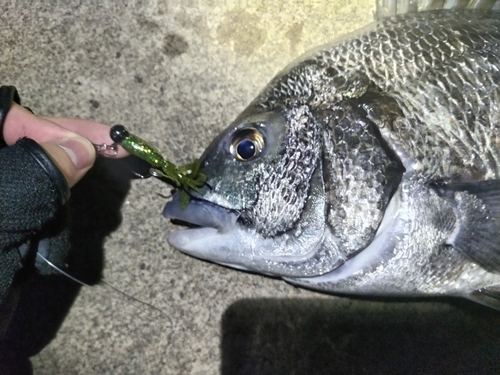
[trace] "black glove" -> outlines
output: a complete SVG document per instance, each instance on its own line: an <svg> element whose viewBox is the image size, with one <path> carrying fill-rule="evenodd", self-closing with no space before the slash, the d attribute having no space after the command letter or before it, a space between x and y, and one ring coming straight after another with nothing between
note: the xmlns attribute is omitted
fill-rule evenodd
<svg viewBox="0 0 500 375"><path fill-rule="evenodd" d="M33 256L28 257L29 249L35 247L31 253L36 255L36 246L30 246L30 241L42 234L51 223L59 210L69 197L70 191L67 183L62 173L37 143L31 139L25 138L20 140L14 145L7 147L0 136L0 142L4 144L0 149L0 320L0 338L2 334L1 328L6 325L11 312L15 309L15 304L10 301L3 303L17 273L25 266L33 266L34 262ZM0 131L2 131L7 113L13 102L20 104L20 98L14 86L0 86Z"/></svg>

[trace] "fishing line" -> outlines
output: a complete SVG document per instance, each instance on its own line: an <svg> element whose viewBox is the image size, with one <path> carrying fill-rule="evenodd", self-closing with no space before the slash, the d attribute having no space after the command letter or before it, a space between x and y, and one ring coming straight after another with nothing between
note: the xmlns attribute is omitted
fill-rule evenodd
<svg viewBox="0 0 500 375"><path fill-rule="evenodd" d="M140 304L141 305L146 306L162 315L169 321L171 327L172 329L173 323L171 319L166 312L157 307L152 304L124 292L110 283L103 279L101 279L100 282L105 285L109 287L120 294L127 299L131 300ZM37 251L37 256L39 257L51 267L63 275L67 277L73 281L83 286L91 288L92 286L74 277L57 266L51 262L38 252Z"/></svg>

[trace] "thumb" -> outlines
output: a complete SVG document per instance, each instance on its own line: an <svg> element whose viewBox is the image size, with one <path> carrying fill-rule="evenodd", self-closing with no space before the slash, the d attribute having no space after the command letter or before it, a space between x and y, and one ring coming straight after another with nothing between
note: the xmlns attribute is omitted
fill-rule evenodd
<svg viewBox="0 0 500 375"><path fill-rule="evenodd" d="M90 141L82 137L74 136L76 137L58 139L40 143L41 146L63 174L70 187L74 186L94 164L96 153L94 148Z"/></svg>

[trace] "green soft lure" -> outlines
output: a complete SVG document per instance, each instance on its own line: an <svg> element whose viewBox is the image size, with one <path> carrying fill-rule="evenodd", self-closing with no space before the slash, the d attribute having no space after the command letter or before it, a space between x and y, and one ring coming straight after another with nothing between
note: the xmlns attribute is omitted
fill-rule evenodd
<svg viewBox="0 0 500 375"><path fill-rule="evenodd" d="M149 163L155 169L153 175L157 177L161 177L165 178L175 186L182 189L181 198L181 208L185 208L189 202L190 197L186 190L191 189L198 192L205 183L207 178L204 174L200 172L200 160L195 160L191 163L178 167L174 164L166 160L158 150L146 141L132 134L122 125L114 125L110 131L110 137L115 143L119 144L127 151L131 154Z"/></svg>

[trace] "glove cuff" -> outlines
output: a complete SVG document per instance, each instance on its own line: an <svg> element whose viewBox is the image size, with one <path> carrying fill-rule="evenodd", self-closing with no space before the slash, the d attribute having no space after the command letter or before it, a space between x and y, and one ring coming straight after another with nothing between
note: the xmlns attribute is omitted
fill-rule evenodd
<svg viewBox="0 0 500 375"><path fill-rule="evenodd" d="M7 114L11 107L13 102L21 105L21 100L16 88L13 86L0 86L0 147L4 146L5 142L3 136L3 128L4 124Z"/></svg>
<svg viewBox="0 0 500 375"><path fill-rule="evenodd" d="M70 190L67 182L64 176L40 145L30 138L22 138L15 144L22 148L35 159L45 172L52 182L54 187L59 191L60 203L63 204L70 198Z"/></svg>

